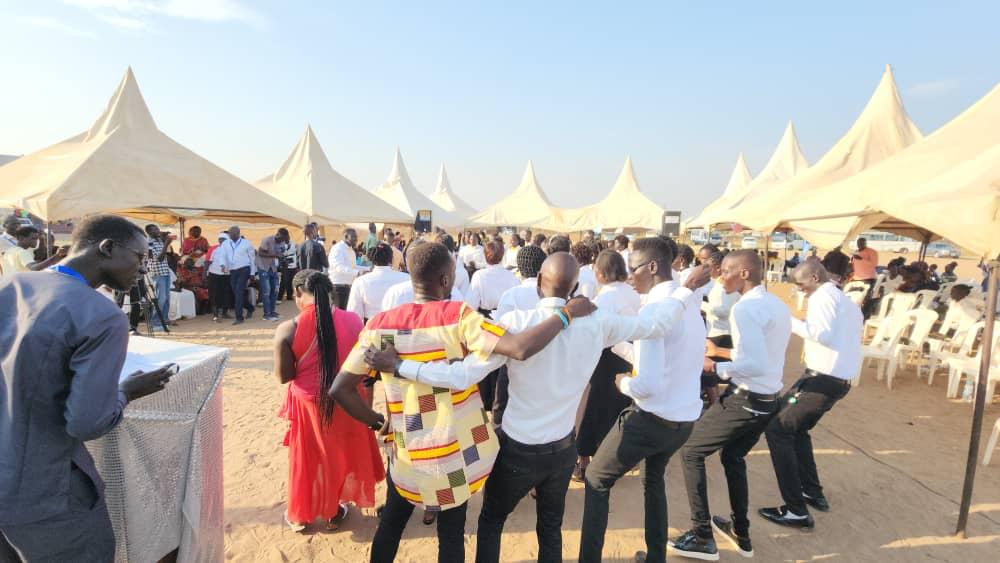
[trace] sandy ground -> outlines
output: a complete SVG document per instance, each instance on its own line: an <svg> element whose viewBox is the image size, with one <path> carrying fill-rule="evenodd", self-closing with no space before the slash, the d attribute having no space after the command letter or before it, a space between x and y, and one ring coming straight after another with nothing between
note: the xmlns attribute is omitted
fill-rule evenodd
<svg viewBox="0 0 1000 563"><path fill-rule="evenodd" d="M812 435L818 462L832 512L816 514L817 526L813 533L790 532L752 515L752 534L758 561L998 561L1000 552L1000 451L990 467L979 466L967 541L953 537L969 438L971 406L944 398L945 376L939 375L932 387L909 371L897 376L897 387L891 391L875 381L873 370L867 369L862 382L824 418ZM287 456L281 442L286 426L276 415L285 391L271 372L271 339L275 325L257 318L238 328L201 318L182 322L174 334L177 339L232 348L232 358L224 380L224 449L226 517L225 554L231 561L366 561L377 520L354 510L339 532L298 535L281 525L287 476ZM629 561L636 550L643 549L641 487L637 472L623 478L612 493L612 511L604 553L607 561ZM524 499L507 523L502 555L503 561L533 561L537 556L532 499ZM752 509L781 504L764 440L748 456ZM399 552L398 561L437 561L434 528L421 525L418 514L411 520ZM689 514L679 460L673 459L667 471L671 537L687 528ZM564 526L564 558L575 561L579 543L583 503L583 486L575 483L569 489ZM709 462L711 501L715 514L728 514L728 498L720 464L714 456ZM477 516L483 499L478 495L471 501L465 547L469 562L473 560ZM786 383L792 383L800 373L801 340L793 336L786 366ZM987 408L984 442L1000 412L1000 403ZM720 545L723 561L739 557L727 545ZM294 313L291 302L279 306L286 318Z"/></svg>

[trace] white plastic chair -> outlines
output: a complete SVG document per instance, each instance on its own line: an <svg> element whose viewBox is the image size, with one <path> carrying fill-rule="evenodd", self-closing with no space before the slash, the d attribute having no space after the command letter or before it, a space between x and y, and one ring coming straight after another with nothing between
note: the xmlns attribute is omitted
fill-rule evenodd
<svg viewBox="0 0 1000 563"><path fill-rule="evenodd" d="M968 377L972 384L974 393L978 382L978 376L981 360L981 355L987 343L982 342L982 330L974 332L970 330L970 335L974 335L979 344L977 351L973 356L959 354L954 357L950 357L945 360L949 368L949 375L947 393L947 398L956 398L959 392L959 388L964 378ZM992 395L1000 375L1000 350L997 345L1000 341L1000 321L995 321L992 342L988 344L992 347L991 363L988 374L987 403L992 405Z"/></svg>
<svg viewBox="0 0 1000 563"><path fill-rule="evenodd" d="M985 451L983 461L984 466L989 464L993 453L997 446L998 440L1000 440L1000 418L998 418L993 428L990 439L988 440Z"/></svg>
<svg viewBox="0 0 1000 563"><path fill-rule="evenodd" d="M892 292L881 298L879 309L878 313L865 321L863 334L863 338L867 338L870 329L877 331L883 320L888 317L895 314L904 312L910 309L915 299L915 294L911 294L899 292Z"/></svg>
<svg viewBox="0 0 1000 563"><path fill-rule="evenodd" d="M978 321L964 327L958 326L950 339L943 338L939 339L929 338L926 342L928 349L924 364L918 367L918 376L922 374L923 367L928 369L928 385L932 385L934 377L939 366L944 363L946 359L953 357L969 357L979 333L983 329L984 321Z"/></svg>
<svg viewBox="0 0 1000 563"><path fill-rule="evenodd" d="M938 320L938 315L934 310L918 309L907 313L912 321L905 338L901 338L896 348L897 357L897 364L901 359L905 365L915 359L920 359L923 354L924 348L934 324ZM891 390L893 372L888 372L888 385ZM920 373L918 368L918 378Z"/></svg>
<svg viewBox="0 0 1000 563"><path fill-rule="evenodd" d="M899 340L911 321L910 315L901 314L888 316L879 326L875 336L870 344L862 346L862 358L864 363L868 360L874 360L877 366L876 379L881 382L887 371L894 373L898 360L896 349ZM856 381L860 384L860 373Z"/></svg>
<svg viewBox="0 0 1000 563"><path fill-rule="evenodd" d="M920 290L915 293L915 301L910 308L932 309L934 305L938 292L935 290Z"/></svg>
<svg viewBox="0 0 1000 563"><path fill-rule="evenodd" d="M844 287L843 291L847 297L859 307L863 305L866 296L869 288L867 283L863 281L852 281Z"/></svg>

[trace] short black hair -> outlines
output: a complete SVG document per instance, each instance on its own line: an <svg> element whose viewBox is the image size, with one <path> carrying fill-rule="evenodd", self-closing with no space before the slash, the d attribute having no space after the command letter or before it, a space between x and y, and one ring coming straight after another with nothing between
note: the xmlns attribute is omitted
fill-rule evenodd
<svg viewBox="0 0 1000 563"><path fill-rule="evenodd" d="M437 242L429 243L411 246L407 258L407 262L411 276L415 280L426 282L432 280L435 276L450 272L451 252L442 244Z"/></svg>
<svg viewBox="0 0 1000 563"><path fill-rule="evenodd" d="M623 257L617 252L613 250L603 250L598 255L594 267L606 280L623 282L628 279L628 271Z"/></svg>
<svg viewBox="0 0 1000 563"><path fill-rule="evenodd" d="M719 248L715 245L711 243L706 243L708 244L703 245L700 250L708 250L709 254L713 254L719 252Z"/></svg>
<svg viewBox="0 0 1000 563"><path fill-rule="evenodd" d="M15 231L14 236L19 239L28 237L34 234L39 234L41 231L37 228L33 226L21 226Z"/></svg>
<svg viewBox="0 0 1000 563"><path fill-rule="evenodd" d="M144 229L145 233L150 233L152 229L153 229L158 227L154 224L147 224Z"/></svg>
<svg viewBox="0 0 1000 563"><path fill-rule="evenodd" d="M674 248L670 239L658 236L637 239L633 242L632 251L643 254L647 259L657 261L661 267L669 267L673 260L675 255Z"/></svg>
<svg viewBox="0 0 1000 563"><path fill-rule="evenodd" d="M287 228L282 227L277 230L277 233L285 237L290 237L290 234Z"/></svg>
<svg viewBox="0 0 1000 563"><path fill-rule="evenodd" d="M572 245L571 253L581 266L592 264L594 259L594 253L591 245L584 242L580 242Z"/></svg>
<svg viewBox="0 0 1000 563"><path fill-rule="evenodd" d="M627 236L622 234L615 237L614 240L619 243L625 248L628 248L630 242Z"/></svg>
<svg viewBox="0 0 1000 563"><path fill-rule="evenodd" d="M532 244L536 246L540 246L545 243L546 239L545 235L541 233L540 233L536 235L535 234L532 240Z"/></svg>
<svg viewBox="0 0 1000 563"><path fill-rule="evenodd" d="M570 252L572 244L569 238L564 235L554 235L549 239L548 250L549 255L559 252Z"/></svg>
<svg viewBox="0 0 1000 563"><path fill-rule="evenodd" d="M534 245L530 245L521 248L517 254L517 262L518 270L524 279L536 277L547 256L543 250L539 247Z"/></svg>
<svg viewBox="0 0 1000 563"><path fill-rule="evenodd" d="M106 239L122 244L128 242L137 236L145 237L143 230L133 223L122 217L111 215L94 215L83 219L74 229L72 237L73 248L85 248L95 245Z"/></svg>
<svg viewBox="0 0 1000 563"><path fill-rule="evenodd" d="M391 264L393 256L392 248L386 242L381 242L369 249L367 256L372 263L376 266L387 266Z"/></svg>
<svg viewBox="0 0 1000 563"><path fill-rule="evenodd" d="M689 266L693 263L695 256L692 247L686 244L678 245L678 252L677 256L680 257L684 264Z"/></svg>
<svg viewBox="0 0 1000 563"><path fill-rule="evenodd" d="M436 237L436 242L443 244L451 253L457 251L457 246L454 238L449 234L445 232L441 232Z"/></svg>

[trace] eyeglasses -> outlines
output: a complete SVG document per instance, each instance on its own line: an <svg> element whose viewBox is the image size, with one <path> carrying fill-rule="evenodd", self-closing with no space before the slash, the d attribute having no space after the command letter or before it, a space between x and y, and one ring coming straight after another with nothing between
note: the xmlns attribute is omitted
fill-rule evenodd
<svg viewBox="0 0 1000 563"><path fill-rule="evenodd" d="M650 260L648 261L643 263L637 266L631 268L631 269L633 273L654 262L656 262L656 260Z"/></svg>

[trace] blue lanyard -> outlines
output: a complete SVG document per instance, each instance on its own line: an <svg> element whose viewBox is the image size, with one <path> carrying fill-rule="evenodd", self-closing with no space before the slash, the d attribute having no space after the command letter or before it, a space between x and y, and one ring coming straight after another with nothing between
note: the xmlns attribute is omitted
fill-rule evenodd
<svg viewBox="0 0 1000 563"><path fill-rule="evenodd" d="M83 275L69 267L61 265L56 265L49 268L47 268L51 271L71 277L76 279L80 281L89 286L89 282L85 279Z"/></svg>

